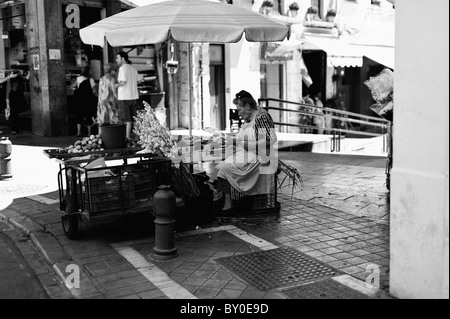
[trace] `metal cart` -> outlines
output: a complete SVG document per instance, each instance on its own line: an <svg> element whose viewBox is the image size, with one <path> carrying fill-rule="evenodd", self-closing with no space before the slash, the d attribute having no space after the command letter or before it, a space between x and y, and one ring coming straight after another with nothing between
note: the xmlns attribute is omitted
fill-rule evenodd
<svg viewBox="0 0 450 319"><path fill-rule="evenodd" d="M56 159L59 163L58 182L61 217L64 232L69 239L75 239L78 234L79 220L92 220L109 216L133 214L147 212L151 212L153 207L153 196L160 185L170 185L171 160L164 157L157 157L148 153L137 154L135 149L119 149L79 154L62 154L57 150L45 150L44 153L50 158ZM108 167L91 165L96 159L98 163L108 163Z"/></svg>

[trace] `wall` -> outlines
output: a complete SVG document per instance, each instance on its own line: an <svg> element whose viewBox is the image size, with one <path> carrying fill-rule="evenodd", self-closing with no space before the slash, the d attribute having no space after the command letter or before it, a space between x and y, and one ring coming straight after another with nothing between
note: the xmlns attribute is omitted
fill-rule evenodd
<svg viewBox="0 0 450 319"><path fill-rule="evenodd" d="M245 90L251 93L257 101L260 97L261 93L260 84L260 61L259 57L260 45L259 43L250 43L244 39L237 43L226 45L225 54L226 63L225 67L226 73L228 69L230 71L226 76L226 89L227 95L226 99L227 129L229 126L228 118L229 110L236 93L242 90Z"/></svg>
<svg viewBox="0 0 450 319"><path fill-rule="evenodd" d="M431 6L428 0L396 0L396 51L394 129L394 163L391 178L391 293L398 298L449 298L449 207L448 203L449 179L449 90L449 31L448 27L449 15L449 0L433 0Z"/></svg>

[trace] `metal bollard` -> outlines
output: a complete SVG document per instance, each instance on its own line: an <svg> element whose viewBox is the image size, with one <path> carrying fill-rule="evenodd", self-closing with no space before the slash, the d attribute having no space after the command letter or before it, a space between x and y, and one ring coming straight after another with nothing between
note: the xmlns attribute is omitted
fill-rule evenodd
<svg viewBox="0 0 450 319"><path fill-rule="evenodd" d="M161 260L169 260L178 257L177 249L174 244L174 227L175 221L173 217L175 213L176 205L176 201L175 194L171 191L169 186L160 186L159 191L155 193L154 198L153 210L156 217L154 222L155 224L155 245L152 256L154 259Z"/></svg>
<svg viewBox="0 0 450 319"><path fill-rule="evenodd" d="M2 137L0 141L0 180L12 178L11 162L11 158L7 158L11 155L12 151L12 144L8 137Z"/></svg>

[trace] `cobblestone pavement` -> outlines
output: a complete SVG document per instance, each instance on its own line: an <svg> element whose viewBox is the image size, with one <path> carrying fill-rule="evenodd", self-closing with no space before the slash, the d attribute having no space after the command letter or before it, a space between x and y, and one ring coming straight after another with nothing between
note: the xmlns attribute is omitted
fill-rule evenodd
<svg viewBox="0 0 450 319"><path fill-rule="evenodd" d="M0 216L22 231L36 246L48 264L53 267L62 281L68 274L64 272L69 264L81 267L81 289L69 289L73 298L113 298L172 299L176 298L221 299L286 299L296 295L285 293L287 286L262 291L250 282L221 264L217 259L283 248L295 249L304 256L337 270L333 280L351 287L359 287L373 298L386 298L389 287L389 226L388 193L385 187L385 158L359 157L305 153L281 153L281 158L291 165L299 168L304 180L304 190L295 190L292 195L290 185L284 184L280 192L281 211L279 215L268 214L253 216L218 216L214 222L195 230L197 225L178 225L175 241L180 256L170 261L160 261L152 258L152 250L155 244L153 218L148 215L104 218L96 221L82 223L80 227L80 239L74 241L66 238L61 226L58 195L53 186L49 187L47 192L37 189L35 194L15 195L11 202L0 212ZM365 282L373 273L374 266L379 272L381 290L367 288Z"/></svg>

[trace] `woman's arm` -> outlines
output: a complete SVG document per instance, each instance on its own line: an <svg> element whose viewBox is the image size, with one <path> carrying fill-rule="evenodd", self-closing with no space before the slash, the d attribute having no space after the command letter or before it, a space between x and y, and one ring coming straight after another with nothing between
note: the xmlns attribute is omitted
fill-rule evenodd
<svg viewBox="0 0 450 319"><path fill-rule="evenodd" d="M2 79L0 79L0 84L4 83L11 79L15 78L19 75L16 73L12 73L10 74L4 78Z"/></svg>
<svg viewBox="0 0 450 319"><path fill-rule="evenodd" d="M258 114L255 120L255 137L258 142L262 141L263 143L267 143L271 145L275 144L277 141L277 136L275 130L275 125L270 114L266 112L261 112L263 113Z"/></svg>
<svg viewBox="0 0 450 319"><path fill-rule="evenodd" d="M111 91L112 89L113 94L115 99L118 99L118 95L117 86L116 87L117 82L115 78L113 76L110 81Z"/></svg>
<svg viewBox="0 0 450 319"><path fill-rule="evenodd" d="M265 158L273 152L273 146L277 141L277 136L275 130L275 126L271 117L267 112L263 112L258 114L254 124L255 135L256 141L244 141L244 149L247 151L251 151L261 156L265 155L267 156L262 156Z"/></svg>
<svg viewBox="0 0 450 319"><path fill-rule="evenodd" d="M99 93L99 90L98 85L93 78L91 78L89 79L93 94L98 97Z"/></svg>

